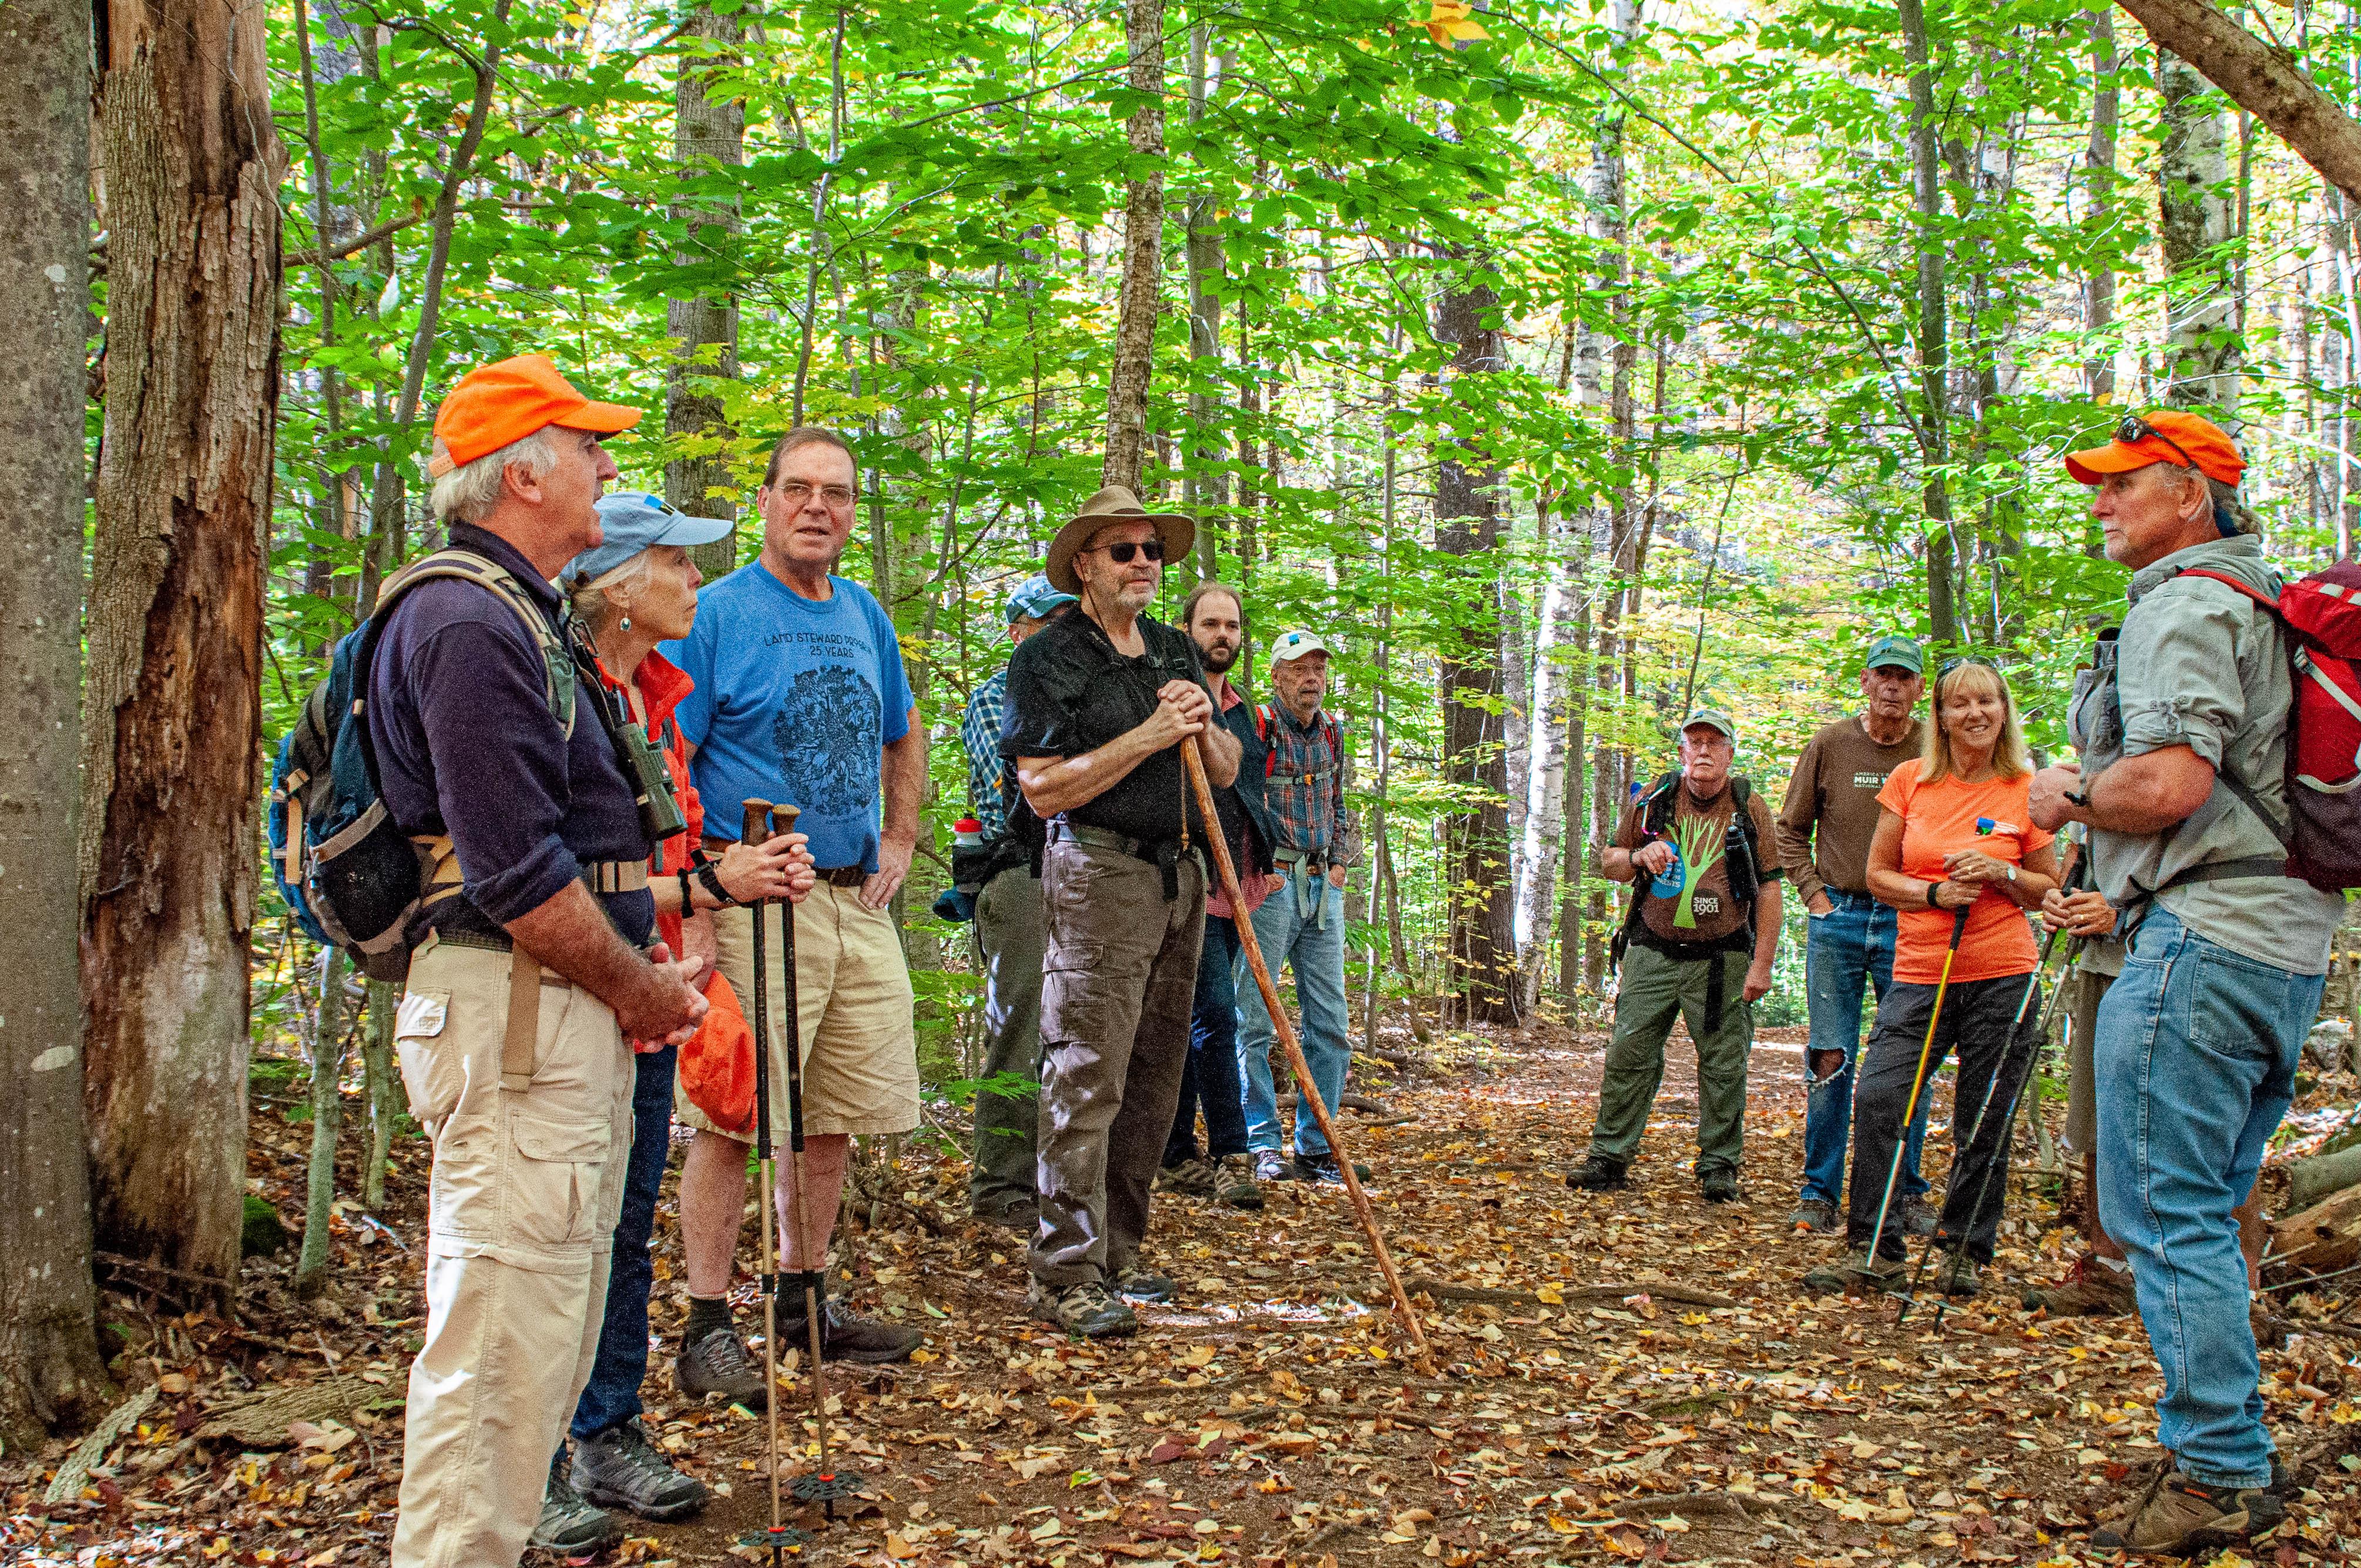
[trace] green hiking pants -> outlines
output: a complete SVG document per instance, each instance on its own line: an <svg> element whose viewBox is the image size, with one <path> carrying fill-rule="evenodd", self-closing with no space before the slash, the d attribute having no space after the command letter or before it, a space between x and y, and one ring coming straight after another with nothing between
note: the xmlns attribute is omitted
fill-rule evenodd
<svg viewBox="0 0 2361 1568"><path fill-rule="evenodd" d="M1700 1178L1718 1170L1736 1173L1741 1163L1748 1061L1752 1035L1752 1010L1742 992L1749 955L1727 951L1694 960L1677 959L1636 941L1628 948L1621 964L1613 1032L1606 1056L1598 1112L1588 1152L1628 1164L1636 1151L1662 1080L1666 1045L1676 1015L1685 1020L1697 1050L1698 1147L1697 1172ZM1717 965L1721 968L1722 1008L1718 1025L1708 1029L1708 992Z"/></svg>

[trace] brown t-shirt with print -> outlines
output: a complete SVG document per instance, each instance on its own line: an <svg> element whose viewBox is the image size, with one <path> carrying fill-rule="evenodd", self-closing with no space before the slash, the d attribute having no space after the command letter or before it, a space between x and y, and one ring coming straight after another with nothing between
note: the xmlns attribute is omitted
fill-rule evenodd
<svg viewBox="0 0 2361 1568"><path fill-rule="evenodd" d="M1653 936L1668 942L1712 942L1727 938L1745 927L1751 911L1737 905L1730 894L1728 855L1734 795L1727 784L1718 797L1703 806L1694 800L1685 782L1674 785L1675 807L1664 835L1680 852L1680 861L1662 877L1650 877L1643 868L1635 868L1642 881L1642 920ZM1760 794L1749 790L1749 828L1758 883L1767 883L1780 873L1776 861L1768 861L1773 829L1773 818ZM1618 848L1634 851L1652 839L1644 829L1645 796L1628 809L1611 843Z"/></svg>
<svg viewBox="0 0 2361 1568"><path fill-rule="evenodd" d="M1894 769L1922 752L1923 724L1915 718L1904 738L1892 746L1881 746L1868 736L1858 715L1826 725L1812 737L1796 761L1785 799L1777 819L1778 856L1801 897L1807 901L1824 887L1855 894L1865 894L1869 850L1882 811L1877 797Z"/></svg>

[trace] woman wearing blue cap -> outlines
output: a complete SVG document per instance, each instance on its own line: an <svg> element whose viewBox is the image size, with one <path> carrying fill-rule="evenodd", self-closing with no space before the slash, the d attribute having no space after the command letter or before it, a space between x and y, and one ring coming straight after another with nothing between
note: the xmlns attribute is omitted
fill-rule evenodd
<svg viewBox="0 0 2361 1568"><path fill-rule="evenodd" d="M692 687L688 677L654 650L658 641L686 635L695 619L700 575L686 552L729 535L732 523L685 515L650 493L620 491L598 501L603 541L570 561L557 579L593 649L616 732L637 729L664 761L686 828L660 843L649 877L661 938L692 965L692 982L705 990L714 975L715 945L706 910L763 897L802 898L813 884L812 862L799 833L755 845L733 843L717 861L697 855L703 814L672 711ZM669 1047L636 1057L632 1142L596 1363L570 1423L576 1444L569 1476L559 1454L532 1544L556 1551L581 1551L623 1534L601 1503L657 1521L684 1518L707 1501L704 1486L675 1469L642 1430L639 1391L648 1360L653 1219L669 1145L678 1049Z"/></svg>

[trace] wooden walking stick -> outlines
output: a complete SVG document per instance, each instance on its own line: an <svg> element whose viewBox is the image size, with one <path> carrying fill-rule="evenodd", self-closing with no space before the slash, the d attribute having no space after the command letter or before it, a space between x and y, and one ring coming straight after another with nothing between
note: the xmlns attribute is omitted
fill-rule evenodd
<svg viewBox="0 0 2361 1568"><path fill-rule="evenodd" d="M1196 795L1221 886L1231 905L1239 941L1299 1087L1301 1107L1309 1110L1337 1163L1352 1206L1368 1240L1422 1373L1433 1376L1433 1355L1348 1152L1315 1085L1301 1044L1289 1019L1259 948L1224 838L1196 737L1181 739L1183 766Z"/></svg>
<svg viewBox="0 0 2361 1568"><path fill-rule="evenodd" d="M776 1312L778 1277L772 1211L774 1153L770 1108L765 900L757 899L749 907L752 927L752 1033L754 1036L757 1170L760 1187L759 1270L763 1318L763 1350L769 1493L769 1527L746 1543L768 1549L774 1568L780 1568L785 1552L801 1545L801 1532L789 1530L782 1519L780 1431L777 1407ZM741 841L753 845L767 839L772 803L750 798L742 804Z"/></svg>

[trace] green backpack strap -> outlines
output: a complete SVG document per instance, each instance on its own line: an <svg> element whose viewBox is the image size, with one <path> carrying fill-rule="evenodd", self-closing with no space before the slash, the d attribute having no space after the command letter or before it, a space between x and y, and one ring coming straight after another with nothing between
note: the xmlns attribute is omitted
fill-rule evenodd
<svg viewBox="0 0 2361 1568"><path fill-rule="evenodd" d="M549 710L570 741L577 718L577 683L575 664L561 630L551 624L537 603L510 570L482 556L463 550L445 549L426 555L401 569L382 587L374 615L383 617L395 600L425 580L454 579L472 583L492 594L513 611L543 654L544 668L544 697Z"/></svg>

